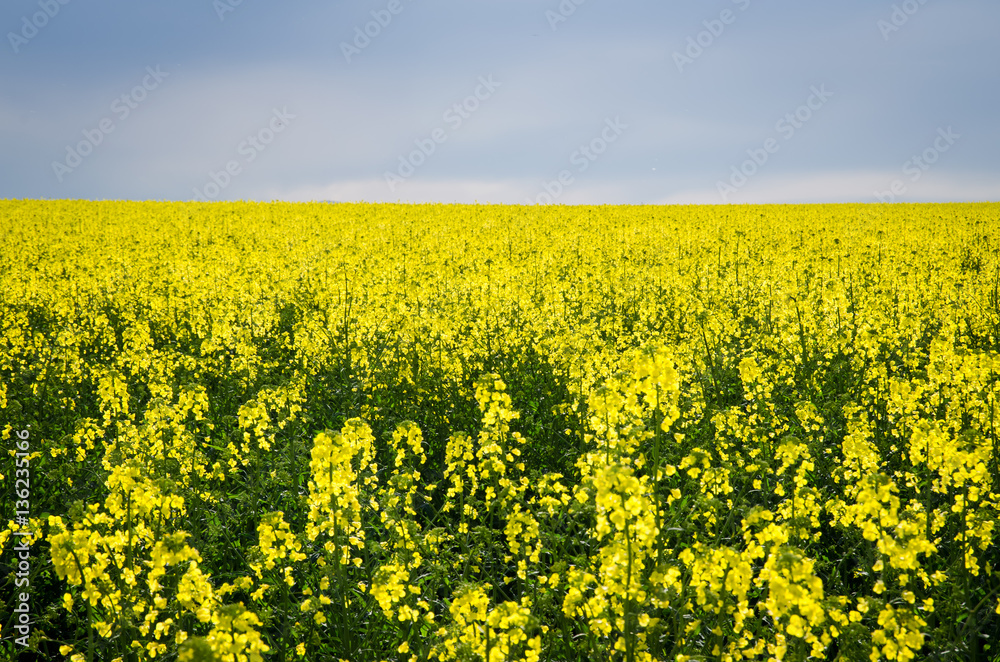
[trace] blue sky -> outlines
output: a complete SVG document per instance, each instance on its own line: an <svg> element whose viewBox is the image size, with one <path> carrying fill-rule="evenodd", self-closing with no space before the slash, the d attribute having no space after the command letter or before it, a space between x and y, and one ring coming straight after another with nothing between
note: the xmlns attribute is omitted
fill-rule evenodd
<svg viewBox="0 0 1000 662"><path fill-rule="evenodd" d="M800 1L730 0L671 2L636 0L375 0L359 2L228 0L123 1L5 0L0 15L0 198L336 200L591 204L1000 200L1000 4L993 0Z"/></svg>

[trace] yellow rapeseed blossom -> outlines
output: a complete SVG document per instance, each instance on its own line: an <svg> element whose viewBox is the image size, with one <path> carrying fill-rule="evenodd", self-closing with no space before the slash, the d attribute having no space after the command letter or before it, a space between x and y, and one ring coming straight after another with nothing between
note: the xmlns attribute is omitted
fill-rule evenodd
<svg viewBox="0 0 1000 662"><path fill-rule="evenodd" d="M31 566L32 606L35 622L68 658L262 661L265 655L350 658L464 660L820 659L835 655L911 661L945 649L960 657L996 624L981 608L1000 587L995 550L1000 510L996 430L1000 429L1000 232L996 204L690 207L570 207L245 203L210 204L0 200L0 406L5 463L0 480L13 505L0 526L0 554ZM38 594L35 569L50 562L56 586Z"/></svg>

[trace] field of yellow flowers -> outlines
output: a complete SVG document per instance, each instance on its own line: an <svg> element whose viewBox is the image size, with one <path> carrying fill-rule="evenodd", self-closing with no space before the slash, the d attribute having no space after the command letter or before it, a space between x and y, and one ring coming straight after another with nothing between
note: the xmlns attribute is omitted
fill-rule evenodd
<svg viewBox="0 0 1000 662"><path fill-rule="evenodd" d="M24 201L0 200L0 658L93 661L583 660L998 660L1000 627L1000 204L665 207L584 207Z"/></svg>

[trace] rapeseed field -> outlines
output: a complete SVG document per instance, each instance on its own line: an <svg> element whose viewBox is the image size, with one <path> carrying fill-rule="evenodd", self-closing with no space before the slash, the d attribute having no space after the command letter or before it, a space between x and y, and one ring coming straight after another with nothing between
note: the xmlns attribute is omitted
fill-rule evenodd
<svg viewBox="0 0 1000 662"><path fill-rule="evenodd" d="M0 657L7 659L222 661L671 660L999 660L1000 623L1000 204L619 207L103 202L0 200L0 505Z"/></svg>

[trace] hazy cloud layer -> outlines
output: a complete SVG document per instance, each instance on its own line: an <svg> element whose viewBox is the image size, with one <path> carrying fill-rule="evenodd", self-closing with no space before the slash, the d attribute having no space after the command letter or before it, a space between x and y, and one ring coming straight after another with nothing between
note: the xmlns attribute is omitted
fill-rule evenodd
<svg viewBox="0 0 1000 662"><path fill-rule="evenodd" d="M995 118L1000 94L1000 5L990 0L805 3L728 0L676 3L594 0L380 0L350 3L183 0L169 3L63 0L8 0L0 10L0 198L240 199L601 203L839 202L884 200L933 201L1000 200L1000 126Z"/></svg>

